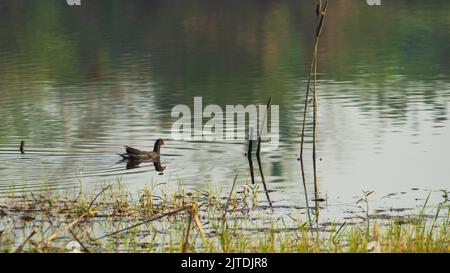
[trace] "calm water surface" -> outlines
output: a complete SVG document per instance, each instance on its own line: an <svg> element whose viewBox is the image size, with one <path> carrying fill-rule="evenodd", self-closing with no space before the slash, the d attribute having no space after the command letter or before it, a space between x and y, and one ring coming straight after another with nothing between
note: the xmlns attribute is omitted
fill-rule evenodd
<svg viewBox="0 0 450 273"><path fill-rule="evenodd" d="M245 141L209 142L175 141L169 132L175 119L170 117L171 108L179 103L193 106L193 96L203 96L203 104L263 104L272 95L274 104L280 105L280 146L275 150L263 145L263 165L273 201L283 213L295 206L304 206L304 194L297 160L306 83L314 33L314 1L84 1L81 8L69 8L64 1L37 1L0 1L0 194L5 196L13 186L18 191L34 191L48 189L78 189L80 182L93 186L120 178L131 191L152 183L166 183L176 186L180 180L185 187L202 189L222 187L227 192L236 173L240 185L249 181ZM450 1L384 1L382 7L369 7L363 1L347 0L331 2L320 48L319 67L319 105L318 166L320 196L327 199L324 212L337 218L351 207L364 190L375 190L374 202L381 207L414 207L422 203L430 190L435 203L442 201L440 190L450 190L450 124L449 119L450 81ZM162 175L149 163L143 163L138 168L128 169L117 154L127 145L151 150L155 139L166 138L160 162L167 167ZM307 144L308 178L311 178L311 143ZM21 140L25 140L27 153L23 156L17 152ZM313 184L307 184L312 197ZM311 125L307 133L311 137Z"/></svg>

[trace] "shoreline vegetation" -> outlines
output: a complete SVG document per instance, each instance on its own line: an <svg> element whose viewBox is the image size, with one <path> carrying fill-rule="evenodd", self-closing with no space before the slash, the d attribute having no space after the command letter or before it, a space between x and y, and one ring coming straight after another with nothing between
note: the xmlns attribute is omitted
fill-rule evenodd
<svg viewBox="0 0 450 273"><path fill-rule="evenodd" d="M318 221L323 199L319 194L318 172L316 148L318 144L318 74L319 43L327 12L328 0L317 0L314 45L304 103L304 110L300 117L302 121L299 156L302 186L304 190L306 207L297 207L290 213L280 215L269 194L261 162L261 139L267 116L272 104L272 94L269 98L261 127L258 133L256 155L261 183L255 183L252 155L252 140L249 141L247 157L252 184L236 185L237 174L230 189L225 192L208 190L186 190L179 181L178 187L167 188L162 184L148 186L135 192L129 192L122 187L121 183L105 185L98 189L85 191L81 186L79 192L71 193L51 190L39 192L30 191L21 193L12 190L9 196L0 198L0 252L31 253L68 252L72 253L119 252L192 253L196 252L211 253L293 253L302 252L325 253L360 252L364 253L401 252L450 252L450 208L446 191L445 202L432 206L428 203L430 194L419 210L411 215L396 217L377 218L370 214L369 196L374 192L366 192L358 202L366 215L348 219L343 222ZM307 141L312 147L312 178L306 177L303 156ZM307 183L310 178L314 186L314 199L308 199ZM19 152L25 154L25 142L21 141ZM308 126L312 126L312 135L305 133ZM121 155L126 159L137 159L128 157ZM433 215L425 213L433 210ZM314 201L314 207L309 206Z"/></svg>
<svg viewBox="0 0 450 273"><path fill-rule="evenodd" d="M259 195L263 194L258 185L251 187L246 185L241 192L237 186L227 193L194 190L186 191L180 184L173 189L167 189L160 185L146 187L133 194L124 190L119 181L118 185L109 185L97 190L83 191L73 194L52 191L32 192L19 195L12 193L7 197L0 199L0 252L160 252L164 253L179 252L256 252L260 253L291 252L450 252L449 231L450 206L446 203L437 206L433 217L424 213L428 200L413 216L402 219L395 218L383 220L372 220L368 212L364 221L357 223L351 221L342 223L338 222L312 227L298 209L298 217L290 216L277 217L273 214L273 209L259 200ZM360 200L370 207L366 196Z"/></svg>

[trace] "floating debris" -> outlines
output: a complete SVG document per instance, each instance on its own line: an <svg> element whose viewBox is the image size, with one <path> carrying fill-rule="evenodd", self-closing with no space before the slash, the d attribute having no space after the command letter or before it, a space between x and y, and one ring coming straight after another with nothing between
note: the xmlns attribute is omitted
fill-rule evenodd
<svg viewBox="0 0 450 273"><path fill-rule="evenodd" d="M24 151L25 143L24 141L21 141L20 149L19 149L21 153L21 154L25 154L25 149Z"/></svg>

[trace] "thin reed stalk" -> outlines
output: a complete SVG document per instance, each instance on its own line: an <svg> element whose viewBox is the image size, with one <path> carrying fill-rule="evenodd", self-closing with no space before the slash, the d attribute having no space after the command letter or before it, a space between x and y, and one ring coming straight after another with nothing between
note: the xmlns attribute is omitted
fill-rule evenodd
<svg viewBox="0 0 450 273"><path fill-rule="evenodd" d="M224 212L222 216L222 225L223 227L226 221L226 215L228 212L228 208L232 195L232 194L234 190L238 175L236 174L234 178L234 179L231 190L229 194L229 196L226 203Z"/></svg>
<svg viewBox="0 0 450 273"><path fill-rule="evenodd" d="M189 238L193 216L194 210L193 212L192 206L190 210L188 224L185 238L182 249L182 253L186 253L189 243Z"/></svg>
<svg viewBox="0 0 450 273"><path fill-rule="evenodd" d="M80 245L83 249L85 253L91 253L91 251L86 246L78 237L73 231L72 229L69 229L69 231L72 236Z"/></svg>
<svg viewBox="0 0 450 273"><path fill-rule="evenodd" d="M27 243L37 232L34 228L31 232L20 246L13 252L18 253L22 252L24 247Z"/></svg>
<svg viewBox="0 0 450 273"><path fill-rule="evenodd" d="M230 193L225 206L224 212L222 216L221 232L221 236L222 248L225 253L226 251L225 235L226 227L226 216L228 212L228 207L234 190L238 175L236 174L234 178L234 179Z"/></svg>

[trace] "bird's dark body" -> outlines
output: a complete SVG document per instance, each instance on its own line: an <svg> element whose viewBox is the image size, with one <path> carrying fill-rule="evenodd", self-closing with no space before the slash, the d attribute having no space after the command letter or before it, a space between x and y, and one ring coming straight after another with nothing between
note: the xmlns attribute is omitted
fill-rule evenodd
<svg viewBox="0 0 450 273"><path fill-rule="evenodd" d="M138 160L142 161L147 160L152 160L156 159L160 157L160 147L165 144L163 139L158 139L155 143L154 148L152 152L146 151L144 151L127 146L125 146L125 151L127 152L123 154L119 154L123 159L130 160Z"/></svg>

